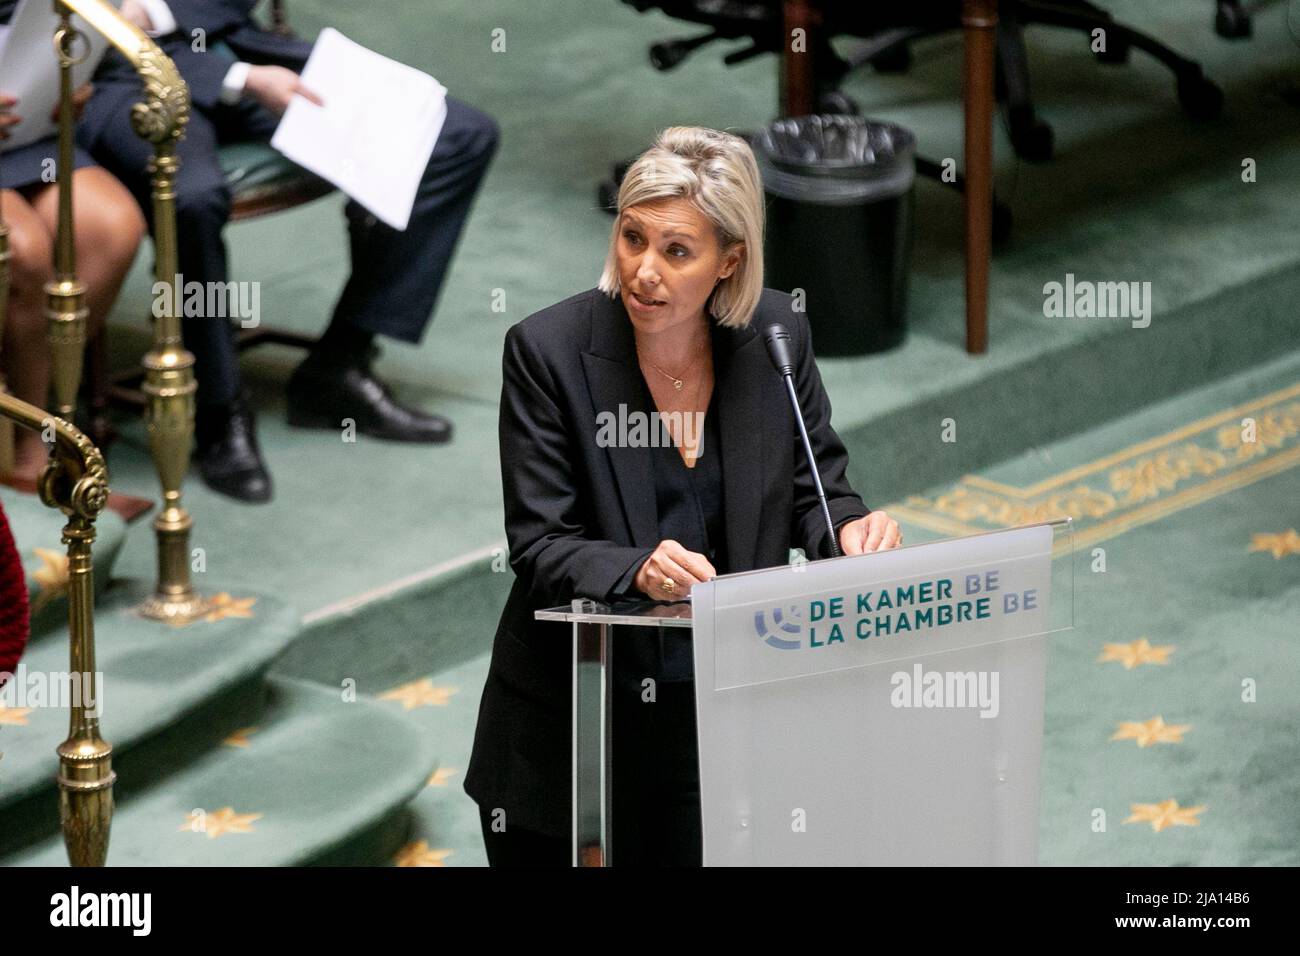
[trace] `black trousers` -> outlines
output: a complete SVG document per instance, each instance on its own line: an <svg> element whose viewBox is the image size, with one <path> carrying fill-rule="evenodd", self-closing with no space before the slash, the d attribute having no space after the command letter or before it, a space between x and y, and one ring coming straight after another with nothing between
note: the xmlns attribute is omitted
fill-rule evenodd
<svg viewBox="0 0 1300 956"><path fill-rule="evenodd" d="M345 204L352 268L330 320L410 343L418 343L428 323L473 198L495 152L500 134L493 118L449 96L446 120L420 183L407 229L400 232L377 220L355 201ZM222 233L231 213L231 197L218 158L218 146L232 141L270 140L279 119L247 96L236 105L220 105L209 111L193 109L177 151L181 162L175 189L180 271L186 282L227 282L227 255ZM228 319L198 315L183 317L184 345L194 354L198 405L227 405L239 393L240 379L234 327ZM113 103L112 114L98 118L99 135L87 145L94 158L127 186L153 224L148 164L153 147L131 129L129 110L115 108L119 98L104 92L104 108ZM87 112L97 107L93 96ZM133 74L126 81L139 85Z"/></svg>
<svg viewBox="0 0 1300 956"><path fill-rule="evenodd" d="M612 861L615 867L701 866L702 856L698 755L693 682L655 679L652 701L636 665L620 667L616 651L614 717ZM490 866L568 866L573 858L571 837L557 837L506 825L500 833L493 830L491 814L480 807L480 818Z"/></svg>

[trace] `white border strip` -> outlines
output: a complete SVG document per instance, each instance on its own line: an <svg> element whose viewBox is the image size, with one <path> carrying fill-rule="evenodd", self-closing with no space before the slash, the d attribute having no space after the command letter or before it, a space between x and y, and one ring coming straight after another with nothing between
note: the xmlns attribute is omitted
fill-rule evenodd
<svg viewBox="0 0 1300 956"><path fill-rule="evenodd" d="M411 587L448 574L495 556L498 551L507 547L506 541L502 540L437 564L348 598L327 605L305 614L302 619L303 626L313 625L333 616L350 614L369 604L386 598Z"/></svg>

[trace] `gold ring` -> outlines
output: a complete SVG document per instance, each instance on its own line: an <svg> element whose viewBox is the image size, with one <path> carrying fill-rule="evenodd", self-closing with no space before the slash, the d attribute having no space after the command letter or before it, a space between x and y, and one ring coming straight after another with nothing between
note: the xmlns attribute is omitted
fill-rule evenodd
<svg viewBox="0 0 1300 956"><path fill-rule="evenodd" d="M663 590L670 593L674 591L677 585L673 579L669 578L665 578L661 585Z"/></svg>

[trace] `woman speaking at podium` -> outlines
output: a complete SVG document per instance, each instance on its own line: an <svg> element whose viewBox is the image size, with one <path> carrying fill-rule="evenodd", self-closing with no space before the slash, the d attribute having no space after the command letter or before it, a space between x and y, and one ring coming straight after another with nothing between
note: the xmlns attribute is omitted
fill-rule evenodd
<svg viewBox="0 0 1300 956"><path fill-rule="evenodd" d="M790 296L762 288L763 192L754 156L742 138L705 128L671 128L630 167L622 181L606 264L598 286L530 316L510 329L505 338L499 431L506 527L515 580L498 627L464 789L478 802L491 865L568 865L571 860L571 731L572 651L569 624L534 621L534 610L568 603L572 598L685 600L693 585L721 574L786 564L793 547L813 558L830 556L829 534L802 448L788 394L766 351L761 330L776 322L789 328L795 384L841 549L848 555L895 547L902 541L897 524L881 511L870 511L846 481L847 452L830 425L831 409L813 358L808 325ZM613 844L618 865L699 865L701 837L690 633L665 628L663 637L634 635L619 643L614 660Z"/></svg>

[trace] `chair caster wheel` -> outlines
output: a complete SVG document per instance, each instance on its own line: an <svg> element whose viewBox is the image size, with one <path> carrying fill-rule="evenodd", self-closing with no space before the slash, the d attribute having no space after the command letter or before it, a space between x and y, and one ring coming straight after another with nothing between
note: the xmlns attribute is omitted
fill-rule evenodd
<svg viewBox="0 0 1300 956"><path fill-rule="evenodd" d="M1099 63L1110 65L1121 65L1129 62L1130 44L1124 40L1118 38L1112 39L1108 35L1104 37L1105 43L1104 49L1094 52L1094 56Z"/></svg>
<svg viewBox="0 0 1300 956"><path fill-rule="evenodd" d="M1011 142L1016 153L1027 161L1039 163L1048 161L1052 158L1054 150L1054 133L1051 125L1036 117L1030 110L1023 113L1013 112L1009 122Z"/></svg>
<svg viewBox="0 0 1300 956"><path fill-rule="evenodd" d="M1213 82L1198 74L1180 77L1177 86L1177 93L1179 101L1186 113L1191 117L1198 120L1210 120L1218 118L1222 111L1224 97L1221 89Z"/></svg>
<svg viewBox="0 0 1300 956"><path fill-rule="evenodd" d="M1229 39L1241 39L1250 37L1253 33L1251 16L1240 8L1220 5L1215 18L1215 31L1219 36Z"/></svg>
<svg viewBox="0 0 1300 956"><path fill-rule="evenodd" d="M871 58L869 62L877 73L902 73L911 68L912 58L909 45L900 44L884 51Z"/></svg>
<svg viewBox="0 0 1300 956"><path fill-rule="evenodd" d="M1010 208L1003 202L995 199L993 203L992 214L992 240L995 245L999 245L1009 240L1013 227L1013 214Z"/></svg>

